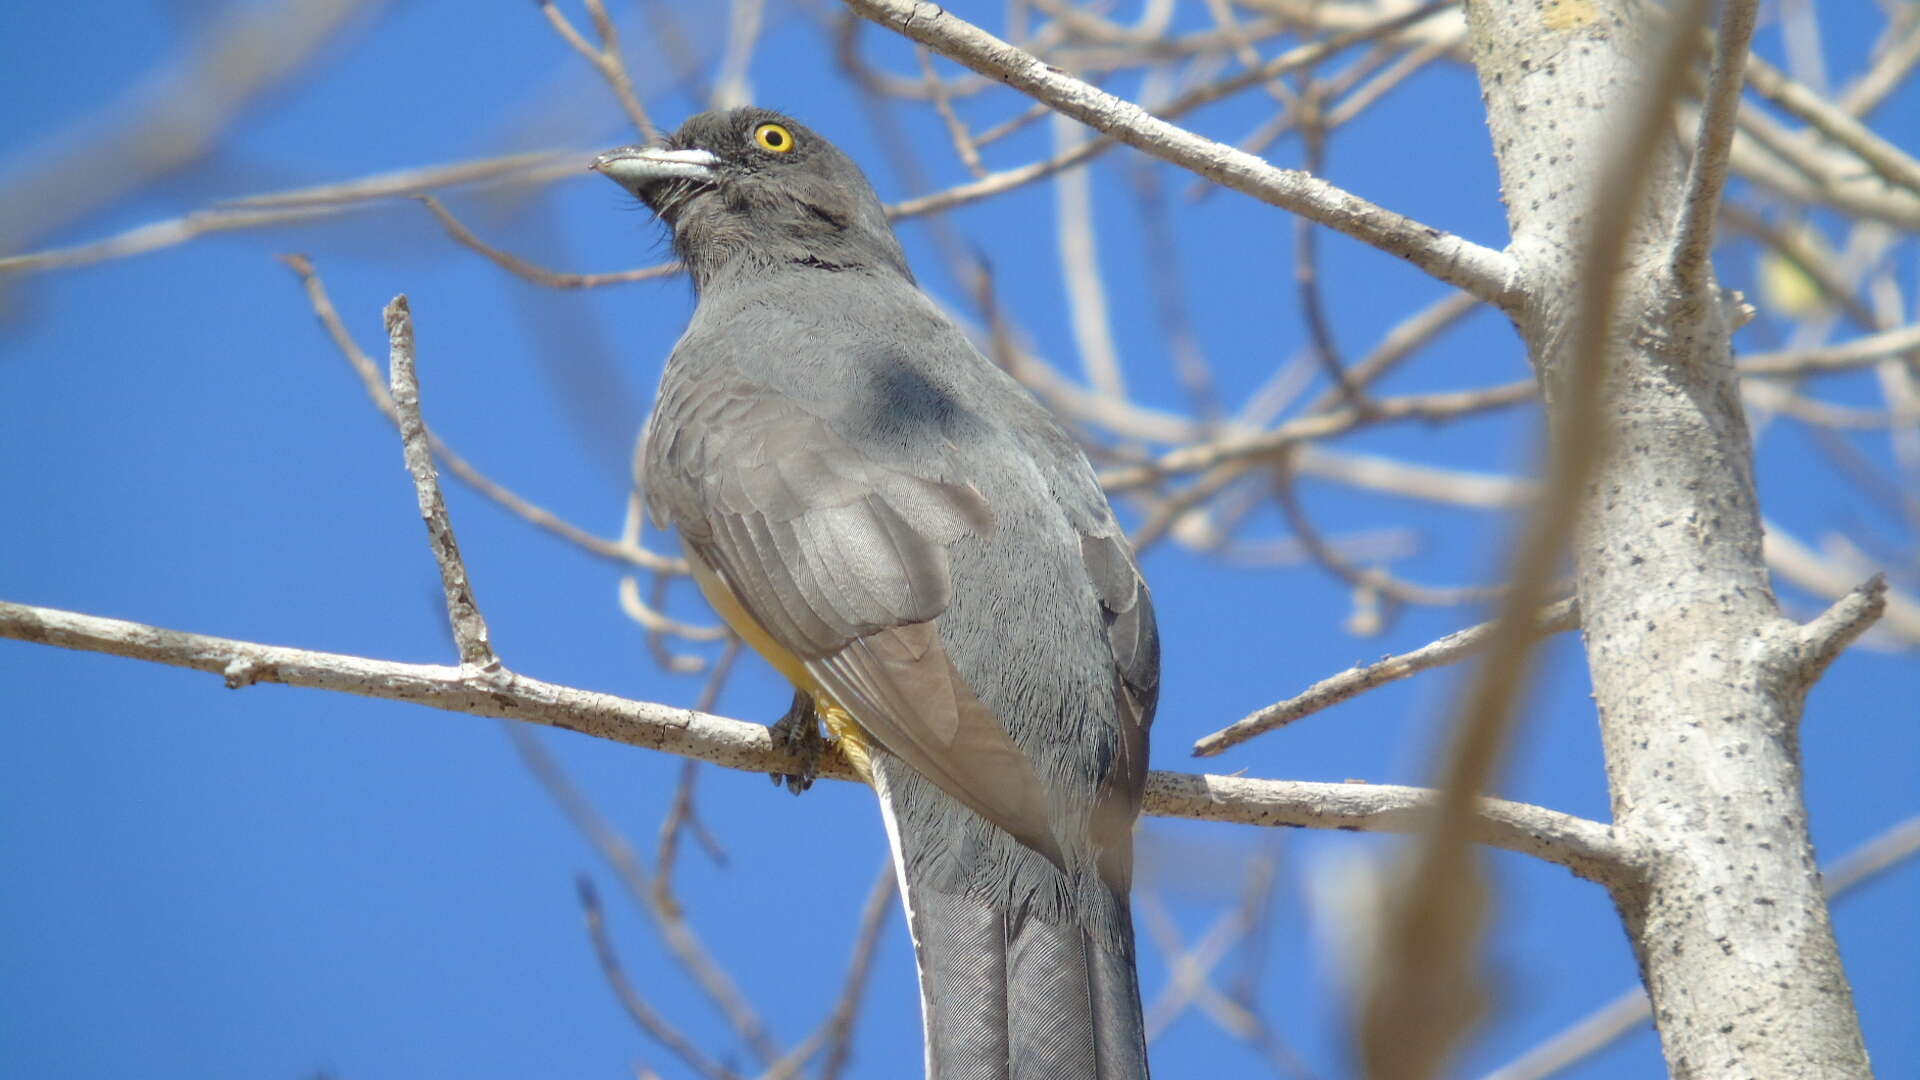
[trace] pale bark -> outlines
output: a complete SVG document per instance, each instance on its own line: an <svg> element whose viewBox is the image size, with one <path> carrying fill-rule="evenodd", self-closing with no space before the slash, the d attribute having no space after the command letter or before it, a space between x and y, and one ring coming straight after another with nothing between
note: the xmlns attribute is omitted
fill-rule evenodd
<svg viewBox="0 0 1920 1080"><path fill-rule="evenodd" d="M1585 495L1575 546L1578 591L1619 836L1644 859L1639 882L1612 890L1642 968L1670 1072L1677 1077L1863 1077L1870 1070L1816 871L1802 796L1797 734L1804 692L1833 650L1815 641L1845 642L1878 601L1878 589L1863 592L1809 633L1782 617L1764 563L1749 436L1738 393L1729 340L1737 317L1705 267L1679 259L1695 288L1674 273L1676 246L1700 250L1682 222L1697 223L1684 148L1666 141L1646 163L1646 189L1621 272L1619 316L1609 330L1607 388L1598 401L1571 400L1564 384L1585 222L1619 116L1641 84L1648 50L1638 33L1658 29L1624 5L1477 0L1468 7L1470 34L1503 183L1515 257L1530 300L1516 318L1546 392L1551 422L1562 425L1575 409L1603 408L1610 437Z"/></svg>
<svg viewBox="0 0 1920 1080"><path fill-rule="evenodd" d="M411 703L473 715L525 721L750 772L793 773L802 765L789 750L774 745L763 725L558 685L515 673L497 661L457 666L400 663L202 635L119 620L0 601L0 638L96 652L221 674L232 689L270 682ZM1151 774L1143 808L1146 814L1242 824L1388 832L1416 832L1430 816L1436 793L1420 788L1359 783L1316 783L1156 771ZM1635 872L1607 825L1529 804L1485 798L1478 803L1474 833L1479 842L1555 862L1585 877L1612 884ZM854 780L853 767L836 752L817 763L821 778Z"/></svg>

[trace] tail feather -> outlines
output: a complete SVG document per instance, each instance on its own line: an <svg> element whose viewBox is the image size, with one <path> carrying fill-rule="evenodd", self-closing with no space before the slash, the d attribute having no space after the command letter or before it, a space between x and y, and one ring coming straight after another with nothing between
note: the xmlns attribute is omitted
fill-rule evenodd
<svg viewBox="0 0 1920 1080"><path fill-rule="evenodd" d="M1100 879L1092 857L1082 857L1069 878L1053 863L961 805L882 750L872 758L875 785L888 831L919 967L929 1080L1147 1080L1148 1070L1127 895Z"/></svg>
<svg viewBox="0 0 1920 1080"><path fill-rule="evenodd" d="M920 889L912 897L912 920L925 1009L930 1080L1146 1080L1143 1022L1131 950L1116 950L1083 928L1027 918L976 899Z"/></svg>
<svg viewBox="0 0 1920 1080"><path fill-rule="evenodd" d="M925 891L914 895L911 920L921 984L928 1053L928 1075L943 1080L1003 1080L1010 1057L1008 958L1003 913L963 899Z"/></svg>

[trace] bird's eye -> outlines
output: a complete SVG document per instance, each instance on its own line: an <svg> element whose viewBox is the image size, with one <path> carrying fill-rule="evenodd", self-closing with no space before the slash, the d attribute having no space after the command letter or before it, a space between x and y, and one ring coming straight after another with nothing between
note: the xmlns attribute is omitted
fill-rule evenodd
<svg viewBox="0 0 1920 1080"><path fill-rule="evenodd" d="M763 123L755 128L753 133L754 141L760 148L775 153L789 153L795 148L796 140L789 130L777 123Z"/></svg>

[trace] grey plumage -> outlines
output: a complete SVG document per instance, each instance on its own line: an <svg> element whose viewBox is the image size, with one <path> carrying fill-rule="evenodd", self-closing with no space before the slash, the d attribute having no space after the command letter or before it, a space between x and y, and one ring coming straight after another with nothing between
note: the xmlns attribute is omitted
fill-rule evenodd
<svg viewBox="0 0 1920 1080"><path fill-rule="evenodd" d="M669 362L641 458L642 483L654 519L676 527L711 596L735 599L801 688L845 709L871 744L870 768L894 842L921 970L930 1074L948 1078L1135 1078L1147 1075L1129 913L1132 831L1146 774L1147 736L1158 694L1158 642L1149 593L1084 454L1024 389L982 357L918 288L869 184L849 159L809 130L778 113L746 109L701 114L658 149L629 148L603 155L595 166L641 196L667 221L700 291L700 304Z"/></svg>

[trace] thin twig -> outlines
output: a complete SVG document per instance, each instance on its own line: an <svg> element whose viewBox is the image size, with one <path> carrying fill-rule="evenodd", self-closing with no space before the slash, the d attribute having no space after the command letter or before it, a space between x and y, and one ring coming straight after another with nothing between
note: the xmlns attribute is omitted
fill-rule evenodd
<svg viewBox="0 0 1920 1080"><path fill-rule="evenodd" d="M1767 353L1749 354L1739 359L1737 366L1743 375L1799 375L1856 369L1895 359L1920 369L1920 323L1855 339L1842 344L1809 349L1798 349Z"/></svg>
<svg viewBox="0 0 1920 1080"><path fill-rule="evenodd" d="M678 909L658 905L644 865L625 837L606 820L572 781L531 730L520 724L502 725L528 769L549 796L587 840L597 849L629 894L649 916L675 960L733 1027L747 1047L764 1065L777 1055L769 1033L754 1009Z"/></svg>
<svg viewBox="0 0 1920 1080"><path fill-rule="evenodd" d="M1345 432L1369 423L1411 419L1435 421L1521 404L1535 399L1537 386L1528 380L1483 389L1376 399L1364 413L1348 410L1296 418L1259 435L1237 435L1171 451L1149 464L1110 470L1101 474L1101 483L1112 493L1150 485L1167 476L1199 471L1230 462L1275 459L1296 444Z"/></svg>
<svg viewBox="0 0 1920 1080"><path fill-rule="evenodd" d="M636 1025L689 1066L711 1080L737 1080L737 1074L707 1056L641 996L626 975L605 925L604 913L591 880L582 874L577 880L577 889L588 935L608 985Z"/></svg>
<svg viewBox="0 0 1920 1080"><path fill-rule="evenodd" d="M479 611L439 485L423 417L415 362L413 329L407 297L400 295L388 304L383 314L390 345L390 394L406 461L439 570L452 631L462 665L485 669L497 665L484 617Z"/></svg>
<svg viewBox="0 0 1920 1080"><path fill-rule="evenodd" d="M613 90L627 116L647 142L658 141L659 133L634 91L619 44L617 29L602 0L584 0L601 44L597 47L588 42L551 0L539 0L539 5L546 18L563 40L593 66Z"/></svg>
<svg viewBox="0 0 1920 1080"><path fill-rule="evenodd" d="M1501 595L1501 586L1431 586L1403 580L1378 567L1357 565L1322 534L1299 498L1292 468L1283 466L1275 470L1272 487L1276 503L1295 538L1304 546L1317 564L1362 593L1384 597L1400 604L1427 606L1453 606L1483 602ZM1378 627L1369 627L1369 632L1376 632Z"/></svg>
<svg viewBox="0 0 1920 1080"><path fill-rule="evenodd" d="M593 274L553 271L485 243L431 195L419 195L418 199L435 217L448 234L457 242L523 279L554 288L579 289L665 278L681 273L684 267L677 261L624 271Z"/></svg>
<svg viewBox="0 0 1920 1080"><path fill-rule="evenodd" d="M937 113L946 127L957 156L975 178L986 177L987 171L982 163L977 145L966 125L956 113L950 96L945 92L946 86L935 70L928 52L923 46L916 46L915 55L925 78Z"/></svg>
<svg viewBox="0 0 1920 1080"><path fill-rule="evenodd" d="M553 533L598 556L656 572L686 574L685 561L655 554L634 543L613 542L579 528L489 479L428 430L427 437L436 457L465 483L529 523ZM375 365L346 330L310 260L303 256L287 255L281 260L301 278L311 306L326 332L361 379L377 409L392 422L399 423L390 394Z"/></svg>
<svg viewBox="0 0 1920 1080"><path fill-rule="evenodd" d="M130 257L181 244L215 233L301 223L366 208L369 204L395 195L411 195L438 188L492 180L534 184L580 175L580 164L591 155L584 152L521 154L398 171L324 185L226 201L213 208L138 226L96 241L16 255L0 256L0 274L41 272Z"/></svg>
<svg viewBox="0 0 1920 1080"><path fill-rule="evenodd" d="M827 1017L816 1030L767 1071L761 1080L787 1080L824 1048L819 1080L836 1080L850 1061L852 1043L881 934L892 911L896 876L890 860L880 869L863 907L841 991Z"/></svg>
<svg viewBox="0 0 1920 1080"><path fill-rule="evenodd" d="M1490 644L1494 623L1486 622L1451 633L1425 646L1366 665L1353 667L1315 683L1298 695L1255 712L1237 722L1196 741L1192 750L1195 757L1213 756L1247 740L1375 688L1433 668L1459 662L1480 652ZM1540 611L1533 630L1538 635L1555 634L1578 628L1578 601L1568 598Z"/></svg>

